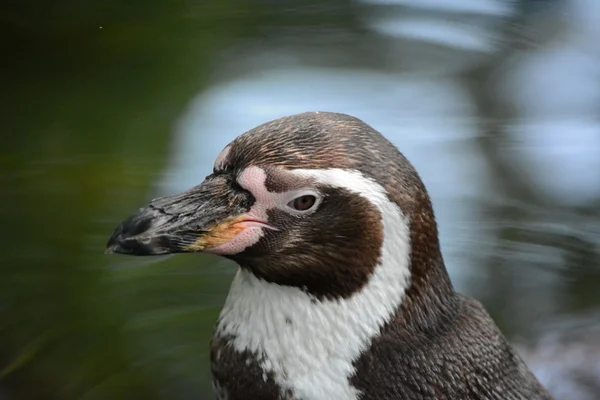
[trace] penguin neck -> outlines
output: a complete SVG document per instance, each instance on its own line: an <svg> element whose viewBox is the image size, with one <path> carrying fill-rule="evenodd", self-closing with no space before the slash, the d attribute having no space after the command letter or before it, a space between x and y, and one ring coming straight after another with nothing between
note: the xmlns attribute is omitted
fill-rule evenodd
<svg viewBox="0 0 600 400"><path fill-rule="evenodd" d="M458 311L457 307L457 296L446 268L441 251L436 223L432 211L419 215L411 220L410 235L411 247L410 262L411 280L410 285L407 289L402 303L395 315L396 322L412 333L426 331L456 317Z"/></svg>

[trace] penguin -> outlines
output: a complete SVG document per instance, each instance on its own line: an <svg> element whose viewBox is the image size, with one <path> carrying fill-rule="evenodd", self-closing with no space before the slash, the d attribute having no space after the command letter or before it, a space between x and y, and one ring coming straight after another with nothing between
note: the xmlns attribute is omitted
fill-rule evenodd
<svg viewBox="0 0 600 400"><path fill-rule="evenodd" d="M118 226L107 244L107 252L134 255L151 255L206 252L229 258L239 266L216 325L211 343L211 367L214 390L219 400L386 400L453 399L470 400L515 399L532 400L551 399L478 301L455 292L444 264L432 202L415 168L385 137L363 121L349 115L326 112L309 112L269 121L237 137L217 156L212 173L198 186L179 194L155 199Z"/></svg>

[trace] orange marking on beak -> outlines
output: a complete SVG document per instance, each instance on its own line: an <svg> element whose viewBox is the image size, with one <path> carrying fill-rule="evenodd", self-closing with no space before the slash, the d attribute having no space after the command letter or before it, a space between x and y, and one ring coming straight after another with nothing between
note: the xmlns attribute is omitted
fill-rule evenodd
<svg viewBox="0 0 600 400"><path fill-rule="evenodd" d="M222 245L228 242L244 230L247 228L242 224L248 220L244 216L240 216L227 221L214 227L206 234L197 239L196 242L186 247L185 250L188 251L198 252Z"/></svg>

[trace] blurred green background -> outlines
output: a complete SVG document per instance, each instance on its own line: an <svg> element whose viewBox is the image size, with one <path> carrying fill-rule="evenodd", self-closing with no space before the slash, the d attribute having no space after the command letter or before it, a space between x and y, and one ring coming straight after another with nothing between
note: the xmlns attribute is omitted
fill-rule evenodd
<svg viewBox="0 0 600 400"><path fill-rule="evenodd" d="M334 71L350 68L394 70L389 40L368 31L363 15L378 15L377 7L346 0L308 1L179 1L102 0L6 1L0 7L1 90L0 203L1 260L0 275L0 399L211 399L208 354L208 341L235 269L233 265L211 256L181 256L169 258L141 259L104 255L104 246L116 224L151 198L173 155L177 124L192 99L209 87L259 69L247 55L270 40L274 47L305 55L301 63L318 65ZM480 221L493 227L495 240L482 255L483 265L472 293L482 300L511 337L533 337L532 328L512 319L510 310L524 306L512 291L524 278L539 292L548 273L566 283L560 293L544 293L559 303L544 316L568 316L596 310L600 303L598 198L581 206L567 206L540 195L496 153L502 146L504 120L513 117L511 107L491 96L486 83L509 53L533 47L539 38L513 32L510 28L529 20L540 4L551 8L551 2L522 1L510 16L498 19L499 33L508 45L488 57L475 53L475 64L451 71L476 100L476 114L484 123L474 141L489 163L494 186L501 187L506 198L520 198L520 203L491 204L484 198L477 203ZM543 254L548 248L562 253L559 270L541 260L519 255L527 244L526 253ZM560 226L588 224L584 233L537 223L561 215ZM404 63L421 45L406 43L394 50ZM198 169L198 184L210 170ZM423 13L404 7L398 13ZM208 142L212 132L197 132ZM420 67L402 65L402 71ZM433 47L432 52L452 51Z"/></svg>

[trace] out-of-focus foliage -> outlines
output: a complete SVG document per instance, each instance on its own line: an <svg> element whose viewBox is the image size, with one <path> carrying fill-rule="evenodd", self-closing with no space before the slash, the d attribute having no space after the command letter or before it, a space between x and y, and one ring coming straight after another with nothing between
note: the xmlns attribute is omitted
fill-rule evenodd
<svg viewBox="0 0 600 400"><path fill-rule="evenodd" d="M226 290L225 280L197 275L203 259L183 259L143 269L119 266L114 259L103 255L105 241L118 220L146 201L156 174L160 171L170 150L171 129L184 104L206 83L213 58L235 38L251 35L253 13L246 2L226 1L215 2L19 1L4 3L0 10L0 43L3 50L0 108L2 132L0 151L0 229L2 233L2 258L0 270L0 388L12 398L68 399L73 398L174 398L170 395L181 391L185 396L200 395L208 388L206 349L219 302ZM195 306L197 297L216 292L214 307Z"/></svg>

